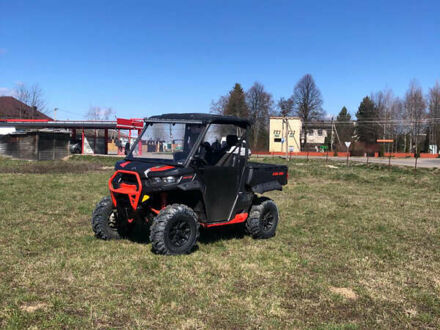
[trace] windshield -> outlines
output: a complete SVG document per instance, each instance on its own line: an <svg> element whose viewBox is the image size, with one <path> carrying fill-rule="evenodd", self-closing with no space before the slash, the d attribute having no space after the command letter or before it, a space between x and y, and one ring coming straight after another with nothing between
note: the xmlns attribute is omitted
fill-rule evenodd
<svg viewBox="0 0 440 330"><path fill-rule="evenodd" d="M191 123L147 123L147 127L132 147L128 158L145 159L149 161L183 165L196 141L199 136L203 131L204 125Z"/></svg>

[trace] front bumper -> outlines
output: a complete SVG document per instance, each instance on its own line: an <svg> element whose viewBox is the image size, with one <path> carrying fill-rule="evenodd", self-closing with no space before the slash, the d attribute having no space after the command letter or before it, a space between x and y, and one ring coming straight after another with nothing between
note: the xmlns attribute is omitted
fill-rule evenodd
<svg viewBox="0 0 440 330"><path fill-rule="evenodd" d="M126 195L133 210L137 209L142 191L142 183L139 175L137 172L124 170L117 170L112 176L109 180L108 184L114 208L117 206L118 195ZM122 181L126 177L130 178L129 183Z"/></svg>

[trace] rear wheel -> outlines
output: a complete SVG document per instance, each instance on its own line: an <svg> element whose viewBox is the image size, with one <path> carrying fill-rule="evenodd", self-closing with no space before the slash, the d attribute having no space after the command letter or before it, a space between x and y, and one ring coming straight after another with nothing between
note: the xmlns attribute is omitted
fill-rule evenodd
<svg viewBox="0 0 440 330"><path fill-rule="evenodd" d="M105 240L116 239L121 239L127 235L129 230L128 223L126 223L118 216L117 211L113 208L112 199L108 196L102 199L96 206L96 207L92 214L92 228L97 238Z"/></svg>
<svg viewBox="0 0 440 330"><path fill-rule="evenodd" d="M172 255L189 253L194 247L199 236L199 225L196 215L192 209L185 205L179 204L173 204L163 209L154 220L151 226L150 233L150 240L152 243L153 252L159 254Z"/></svg>
<svg viewBox="0 0 440 330"><path fill-rule="evenodd" d="M245 223L246 229L250 235L254 238L259 239L263 239L273 237L275 233L278 222L279 215L278 214L278 209L275 203L269 198L262 197L256 199L252 207L251 208L249 216Z"/></svg>

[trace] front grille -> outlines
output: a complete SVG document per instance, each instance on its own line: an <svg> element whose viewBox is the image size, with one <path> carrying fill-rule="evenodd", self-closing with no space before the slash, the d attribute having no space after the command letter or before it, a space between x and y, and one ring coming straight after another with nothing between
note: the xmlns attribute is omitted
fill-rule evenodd
<svg viewBox="0 0 440 330"><path fill-rule="evenodd" d="M127 184L136 184L137 187L138 183L136 176L133 174L121 173L121 182L123 182Z"/></svg>
<svg viewBox="0 0 440 330"><path fill-rule="evenodd" d="M139 188L138 186L138 182L136 177L134 174L122 173L118 173L114 178L112 181L113 188L118 189L122 183L124 184L133 185L137 187L135 188Z"/></svg>

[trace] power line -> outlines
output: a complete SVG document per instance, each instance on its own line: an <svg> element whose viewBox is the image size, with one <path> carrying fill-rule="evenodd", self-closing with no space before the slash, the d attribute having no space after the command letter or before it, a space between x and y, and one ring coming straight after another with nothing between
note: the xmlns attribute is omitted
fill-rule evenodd
<svg viewBox="0 0 440 330"><path fill-rule="evenodd" d="M357 123L371 123L375 124L382 123L389 124L416 123L427 123L440 122L440 117L436 117L438 118L429 118L417 120L405 119L388 119L390 120L382 119L359 120L347 121L335 121L334 123L335 125L342 124L347 124L354 125ZM332 121L319 121L315 122L311 121L312 122L308 122L308 125L316 126L320 124L324 125L325 124L330 125Z"/></svg>

